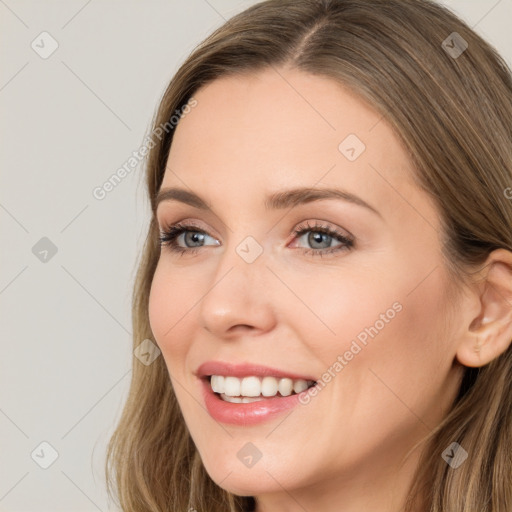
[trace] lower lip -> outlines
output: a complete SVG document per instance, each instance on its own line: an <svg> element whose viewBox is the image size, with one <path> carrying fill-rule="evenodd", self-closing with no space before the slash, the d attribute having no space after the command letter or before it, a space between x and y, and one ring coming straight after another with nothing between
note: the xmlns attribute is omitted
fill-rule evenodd
<svg viewBox="0 0 512 512"><path fill-rule="evenodd" d="M265 422L294 407L299 404L301 395L308 392L308 389L300 393L284 397L273 397L249 403L233 403L222 400L218 394L214 393L208 380L201 378L203 387L203 395L206 407L212 418L221 423L245 426L253 425Z"/></svg>

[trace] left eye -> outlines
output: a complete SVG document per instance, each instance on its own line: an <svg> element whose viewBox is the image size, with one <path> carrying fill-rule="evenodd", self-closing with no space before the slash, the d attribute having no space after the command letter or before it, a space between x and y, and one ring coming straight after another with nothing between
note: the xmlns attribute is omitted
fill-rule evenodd
<svg viewBox="0 0 512 512"><path fill-rule="evenodd" d="M302 250L306 253L310 253L321 256L325 254L332 253L343 250L347 250L352 248L354 244L354 239L340 232L336 229L321 224L309 225L307 222L305 226L298 226L294 232L296 238L300 239L308 233L309 233L306 237L306 242L314 247L312 249L306 248ZM338 241L339 245L331 247L331 243L333 239ZM316 243L321 245L326 243L328 247L315 247Z"/></svg>
<svg viewBox="0 0 512 512"><path fill-rule="evenodd" d="M338 231L320 224L311 225L307 224L299 226L294 230L295 239L300 239L309 232L305 242L314 246L310 248L298 247L305 253L311 253L315 255L322 255L343 250L347 250L353 247L354 240ZM192 225L176 224L161 233L159 238L161 246L168 246L171 251L183 254L186 253L194 253L202 247L207 237L209 237L216 242L210 245L219 245L221 244L205 232ZM182 234L185 247L179 245L178 242ZM340 244L331 248L332 240L337 240ZM322 247L315 247L316 243L324 246Z"/></svg>

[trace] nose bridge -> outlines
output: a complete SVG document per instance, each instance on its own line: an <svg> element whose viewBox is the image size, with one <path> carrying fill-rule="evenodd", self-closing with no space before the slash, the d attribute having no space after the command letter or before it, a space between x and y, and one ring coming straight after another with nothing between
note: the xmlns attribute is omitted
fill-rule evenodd
<svg viewBox="0 0 512 512"><path fill-rule="evenodd" d="M268 283L272 276L270 271L266 267L268 260L263 246L251 235L244 237L241 242L230 246L218 257L212 279L200 307L201 323L209 332L216 332L219 336L226 332L230 327L241 324L261 329L268 329L272 321L271 314L272 307L269 302Z"/></svg>
<svg viewBox="0 0 512 512"><path fill-rule="evenodd" d="M257 240L255 236L242 231L232 231L226 242L225 249L218 258L214 282L216 283L225 276L231 275L230 280L236 280L240 288L239 292L247 291L247 286L258 286L268 271L266 267L269 258L270 250L268 242L264 248L265 241L263 240L264 234L260 234L256 235L261 240Z"/></svg>

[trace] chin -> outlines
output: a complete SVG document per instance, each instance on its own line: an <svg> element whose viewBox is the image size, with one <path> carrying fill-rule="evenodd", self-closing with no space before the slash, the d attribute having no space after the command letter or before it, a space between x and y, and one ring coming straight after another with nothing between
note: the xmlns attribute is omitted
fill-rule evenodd
<svg viewBox="0 0 512 512"><path fill-rule="evenodd" d="M253 496L275 492L282 492L282 486L278 484L279 478L273 479L262 467L257 473L253 473L255 467L251 470L242 470L234 471L228 476L229 471L224 473L214 470L213 474L208 472L213 481L221 488L233 494L240 496Z"/></svg>

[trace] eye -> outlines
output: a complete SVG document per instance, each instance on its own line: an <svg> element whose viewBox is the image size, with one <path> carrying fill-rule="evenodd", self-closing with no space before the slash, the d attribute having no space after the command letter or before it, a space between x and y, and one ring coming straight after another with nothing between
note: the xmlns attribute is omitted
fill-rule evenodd
<svg viewBox="0 0 512 512"><path fill-rule="evenodd" d="M315 225L310 225L307 221L305 225L299 225L294 231L295 237L299 239L305 237L306 243L311 245L313 249L303 249L303 253L322 256L328 254L351 249L354 244L354 239L342 233L336 229L322 224L315 221ZM333 240L339 241L339 245L333 247L331 244ZM309 234L305 236L308 232Z"/></svg>
<svg viewBox="0 0 512 512"><path fill-rule="evenodd" d="M161 246L168 246L171 251L182 254L185 253L194 253L204 245L193 245L196 244L202 244L209 235L192 224L187 224L177 223L164 230L160 233L159 241ZM184 234L185 247L178 245L178 239ZM220 245L216 240L214 245ZM191 247L186 245L191 243Z"/></svg>
<svg viewBox="0 0 512 512"><path fill-rule="evenodd" d="M354 244L354 239L342 233L336 229L316 222L313 226L308 223L298 226L294 231L295 239L299 239L310 233L305 239L307 244L311 244L313 248L307 248L299 247L303 253L323 256L323 255L351 249ZM215 243L211 245L220 245L219 242L195 225L189 224L178 223L170 226L161 232L159 239L161 246L168 246L171 251L180 254L192 254L197 252L204 244L205 241L209 236ZM340 243L336 246L331 246L333 240ZM179 245L180 238L186 246Z"/></svg>

